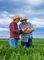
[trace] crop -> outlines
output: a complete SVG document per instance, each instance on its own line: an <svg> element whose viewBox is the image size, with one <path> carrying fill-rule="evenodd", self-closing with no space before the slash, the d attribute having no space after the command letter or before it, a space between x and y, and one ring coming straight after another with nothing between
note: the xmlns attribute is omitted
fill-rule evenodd
<svg viewBox="0 0 44 60"><path fill-rule="evenodd" d="M0 60L44 60L44 39L34 39L32 40L33 44L33 48L29 47L30 48L26 48L24 47L26 46L22 47L21 42L19 39L19 44L17 48L17 46L13 48L14 47L10 47L9 43L9 39L0 39Z"/></svg>

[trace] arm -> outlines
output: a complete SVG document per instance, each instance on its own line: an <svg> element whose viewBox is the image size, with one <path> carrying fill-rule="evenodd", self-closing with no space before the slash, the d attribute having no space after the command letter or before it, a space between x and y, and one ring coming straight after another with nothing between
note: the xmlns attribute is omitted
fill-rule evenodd
<svg viewBox="0 0 44 60"><path fill-rule="evenodd" d="M18 33L19 34L23 33L25 29L19 30L18 28L16 31L15 27L16 28L14 25L14 23L11 23L11 27L10 28L13 34Z"/></svg>
<svg viewBox="0 0 44 60"><path fill-rule="evenodd" d="M28 32L33 32L35 30L34 27L29 28L31 29L27 29Z"/></svg>
<svg viewBox="0 0 44 60"><path fill-rule="evenodd" d="M23 34L27 34L31 32L28 31L24 31L26 32L23 32Z"/></svg>
<svg viewBox="0 0 44 60"><path fill-rule="evenodd" d="M24 32L24 34L27 34L31 32L27 31L28 27L24 29L26 29Z"/></svg>
<svg viewBox="0 0 44 60"><path fill-rule="evenodd" d="M20 33L20 30L15 30L14 23L11 23L10 30L11 28L12 33L16 34L14 33Z"/></svg>
<svg viewBox="0 0 44 60"><path fill-rule="evenodd" d="M30 32L26 31L27 29L28 28L24 29L24 32L21 34L26 34ZM21 25L19 25L19 30L23 30L21 27L23 26Z"/></svg>

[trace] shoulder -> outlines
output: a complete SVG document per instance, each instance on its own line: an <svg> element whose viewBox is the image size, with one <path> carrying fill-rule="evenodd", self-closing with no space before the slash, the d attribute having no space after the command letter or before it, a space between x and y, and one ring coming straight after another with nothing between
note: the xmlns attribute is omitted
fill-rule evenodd
<svg viewBox="0 0 44 60"><path fill-rule="evenodd" d="M21 26L23 24L21 23L18 25Z"/></svg>
<svg viewBox="0 0 44 60"><path fill-rule="evenodd" d="M21 22L19 25L20 30L21 28L22 30L23 25Z"/></svg>
<svg viewBox="0 0 44 60"><path fill-rule="evenodd" d="M29 22L26 23L30 26L34 26Z"/></svg>
<svg viewBox="0 0 44 60"><path fill-rule="evenodd" d="M27 24L32 24L29 22L27 22Z"/></svg>
<svg viewBox="0 0 44 60"><path fill-rule="evenodd" d="M13 22L9 23L12 24L13 24Z"/></svg>
<svg viewBox="0 0 44 60"><path fill-rule="evenodd" d="M13 22L9 23L12 24L13 24L13 25L17 23Z"/></svg>
<svg viewBox="0 0 44 60"><path fill-rule="evenodd" d="M12 22L8 25L10 26L14 25L14 22Z"/></svg>

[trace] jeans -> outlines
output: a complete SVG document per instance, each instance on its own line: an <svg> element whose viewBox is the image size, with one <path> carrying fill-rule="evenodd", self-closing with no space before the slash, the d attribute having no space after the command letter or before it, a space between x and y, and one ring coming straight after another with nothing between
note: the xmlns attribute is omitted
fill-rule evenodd
<svg viewBox="0 0 44 60"><path fill-rule="evenodd" d="M22 42L21 40L21 45L27 47L32 47L32 39L31 39L27 42Z"/></svg>
<svg viewBox="0 0 44 60"><path fill-rule="evenodd" d="M12 46L13 47L18 46L18 40L14 38L10 38L9 41L10 46Z"/></svg>

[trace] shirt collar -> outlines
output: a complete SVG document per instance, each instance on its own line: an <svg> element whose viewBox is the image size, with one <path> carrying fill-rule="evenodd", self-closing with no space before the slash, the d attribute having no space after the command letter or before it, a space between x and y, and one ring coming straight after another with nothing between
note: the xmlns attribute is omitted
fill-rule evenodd
<svg viewBox="0 0 44 60"><path fill-rule="evenodd" d="M24 25L23 22L22 24ZM27 26L27 23L26 24Z"/></svg>
<svg viewBox="0 0 44 60"><path fill-rule="evenodd" d="M13 21L16 25L18 24Z"/></svg>

